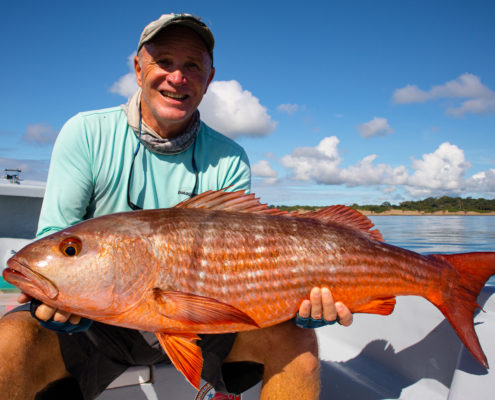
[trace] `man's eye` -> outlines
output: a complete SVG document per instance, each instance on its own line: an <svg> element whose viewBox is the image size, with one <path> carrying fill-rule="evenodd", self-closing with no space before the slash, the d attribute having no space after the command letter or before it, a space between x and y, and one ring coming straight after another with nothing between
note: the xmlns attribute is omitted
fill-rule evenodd
<svg viewBox="0 0 495 400"><path fill-rule="evenodd" d="M158 60L157 63L158 64L163 67L167 67L171 65L171 61L170 60L162 59L160 60Z"/></svg>
<svg viewBox="0 0 495 400"><path fill-rule="evenodd" d="M199 65L197 63L191 62L186 64L187 69L191 70L192 71L199 71L201 69Z"/></svg>

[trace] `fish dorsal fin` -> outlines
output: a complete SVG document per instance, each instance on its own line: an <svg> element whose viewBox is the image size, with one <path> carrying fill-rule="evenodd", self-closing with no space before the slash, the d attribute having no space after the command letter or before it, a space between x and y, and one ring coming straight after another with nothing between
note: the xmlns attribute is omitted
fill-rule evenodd
<svg viewBox="0 0 495 400"><path fill-rule="evenodd" d="M247 194L242 190L234 192L226 192L222 190L216 191L208 191L177 204L174 208L200 208L214 210L263 214L278 215L288 217L296 217L314 219L323 222L332 222L337 223L351 227L365 233L370 238L376 240L383 241L381 233L377 230L370 230L374 225L368 218L359 212L349 207L341 205L330 206L317 211L304 213L283 211L269 207L265 204L260 203L259 198L256 198L254 194Z"/></svg>
<svg viewBox="0 0 495 400"><path fill-rule="evenodd" d="M293 214L297 217L314 219L323 222L331 222L341 224L358 230L364 233L373 240L384 241L384 239L378 229L371 230L374 226L373 222L367 217L358 211L350 207L342 205L335 205L319 209L321 210L305 213Z"/></svg>
<svg viewBox="0 0 495 400"><path fill-rule="evenodd" d="M175 367L176 367L197 390L199 390L203 360L202 353L200 347L196 344L196 340L200 340L200 337L194 334L180 333L182 334L171 334L159 332L155 332L156 335L162 347Z"/></svg>
<svg viewBox="0 0 495 400"><path fill-rule="evenodd" d="M277 215L289 215L288 211L281 211L276 208L271 208L264 204L260 203L259 198L256 198L254 194L246 194L243 190L232 192L226 192L222 189L217 191L207 191L180 203L175 206L175 208L201 208L206 209L239 212L264 214Z"/></svg>

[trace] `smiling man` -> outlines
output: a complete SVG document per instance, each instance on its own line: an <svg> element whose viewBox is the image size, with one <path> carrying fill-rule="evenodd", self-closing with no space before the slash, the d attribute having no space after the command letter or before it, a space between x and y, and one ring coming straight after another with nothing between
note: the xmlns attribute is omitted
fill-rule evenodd
<svg viewBox="0 0 495 400"><path fill-rule="evenodd" d="M149 24L142 33L135 62L136 78L141 89L123 106L77 114L63 126L54 148L38 230L38 238L89 218L132 209L170 207L201 192L226 188L233 190L250 189L250 172L246 154L240 146L201 122L197 108L214 76L213 59L214 40L209 28L197 18L186 14L168 14ZM92 322L45 305L21 295L20 302L25 304L0 320L0 399L82 398L93 399L130 365L149 365L169 360L153 334ZM204 358L202 377L221 392L242 392L262 379L261 399L317 399L319 391L319 368L316 338L313 329L301 329L291 321L274 327L236 334L204 335L199 343ZM343 304L334 304L329 289L314 288L300 307L301 324L311 327L311 318L324 322L339 319L341 324L350 325L353 316Z"/></svg>

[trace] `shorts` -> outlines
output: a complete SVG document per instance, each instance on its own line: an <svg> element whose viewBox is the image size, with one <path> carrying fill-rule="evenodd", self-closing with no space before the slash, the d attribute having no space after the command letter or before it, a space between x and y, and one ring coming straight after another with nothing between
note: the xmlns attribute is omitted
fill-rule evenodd
<svg viewBox="0 0 495 400"><path fill-rule="evenodd" d="M152 365L160 363L171 363L161 347L154 333L141 331L104 324L95 321L87 331L73 334L58 333L61 351L67 370L78 382L85 400L93 399L103 392L107 386L130 366L141 365ZM202 351L203 361L202 378L213 386L217 392L239 394L261 381L263 374L263 365L251 362L223 363L233 345L236 333L211 335L198 335L203 339L197 342ZM26 305L22 305L10 312L26 310Z"/></svg>

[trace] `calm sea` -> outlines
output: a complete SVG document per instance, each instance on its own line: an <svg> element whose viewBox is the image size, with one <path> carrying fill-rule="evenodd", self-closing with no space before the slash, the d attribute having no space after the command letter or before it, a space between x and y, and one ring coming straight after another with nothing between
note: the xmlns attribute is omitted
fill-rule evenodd
<svg viewBox="0 0 495 400"><path fill-rule="evenodd" d="M495 251L495 216L374 216L370 218L381 232L386 241L391 244L424 254L437 253L451 253L481 251ZM0 288L11 287L0 278ZM495 285L495 275L490 279L489 284Z"/></svg>
<svg viewBox="0 0 495 400"><path fill-rule="evenodd" d="M495 251L495 216L374 216L370 218L382 234L386 242L398 246L417 252L425 254L438 253L454 253L480 251ZM488 284L495 285L495 275L489 280Z"/></svg>

